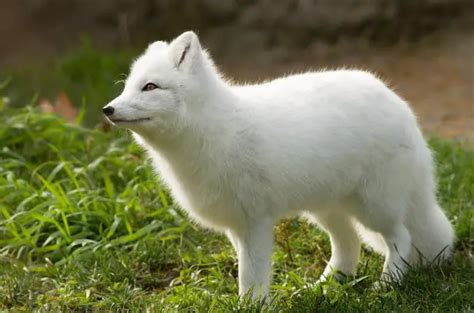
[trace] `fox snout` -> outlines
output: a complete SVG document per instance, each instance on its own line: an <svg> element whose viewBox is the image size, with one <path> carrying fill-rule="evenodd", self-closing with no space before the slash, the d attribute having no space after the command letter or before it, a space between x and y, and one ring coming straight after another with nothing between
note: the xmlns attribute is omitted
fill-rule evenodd
<svg viewBox="0 0 474 313"><path fill-rule="evenodd" d="M113 105L110 103L103 107L102 111L108 120L115 125L120 127L124 127L132 129L132 128L139 124L141 124L152 120L152 116L137 116L136 111L132 109L124 107L120 103L114 102Z"/></svg>
<svg viewBox="0 0 474 313"><path fill-rule="evenodd" d="M102 110L105 115L109 117L109 116L113 115L113 114L115 110L113 106L108 105L104 107L103 106Z"/></svg>

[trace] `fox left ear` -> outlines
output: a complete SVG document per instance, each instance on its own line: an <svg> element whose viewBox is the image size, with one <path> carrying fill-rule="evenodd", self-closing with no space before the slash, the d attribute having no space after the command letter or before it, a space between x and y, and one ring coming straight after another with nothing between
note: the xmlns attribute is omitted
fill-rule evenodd
<svg viewBox="0 0 474 313"><path fill-rule="evenodd" d="M198 38L196 34L191 31L187 31L182 34L171 42L170 47L170 55L173 62L176 68L185 72L192 72L195 67L201 60L201 46Z"/></svg>

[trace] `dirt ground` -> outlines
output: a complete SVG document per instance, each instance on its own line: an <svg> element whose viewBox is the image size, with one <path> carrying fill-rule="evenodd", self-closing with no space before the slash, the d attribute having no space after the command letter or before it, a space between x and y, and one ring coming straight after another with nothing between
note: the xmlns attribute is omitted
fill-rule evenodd
<svg viewBox="0 0 474 313"><path fill-rule="evenodd" d="M362 68L375 72L412 105L425 134L451 139L474 147L474 33L471 29L461 30L447 30L431 34L416 42L404 42L387 47L370 45L362 41L357 42L345 40L333 45L314 44L303 51L269 51L253 57L244 57L238 62L218 64L230 75L240 81L257 81L279 76L283 74L307 70L310 65L313 69L347 67Z"/></svg>

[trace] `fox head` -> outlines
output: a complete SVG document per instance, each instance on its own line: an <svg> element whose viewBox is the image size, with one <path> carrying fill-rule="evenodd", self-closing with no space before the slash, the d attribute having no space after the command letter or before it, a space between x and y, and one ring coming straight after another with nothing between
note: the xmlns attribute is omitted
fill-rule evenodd
<svg viewBox="0 0 474 313"><path fill-rule="evenodd" d="M122 93L103 108L103 112L110 121L117 126L127 128L141 135L164 133L172 131L177 131L186 124L186 119L199 109L200 103L204 102L203 93L212 85L211 81L217 81L218 75L216 70L206 51L202 50L198 37L194 32L189 31L182 34L171 42L158 41L150 44L146 51L133 63Z"/></svg>

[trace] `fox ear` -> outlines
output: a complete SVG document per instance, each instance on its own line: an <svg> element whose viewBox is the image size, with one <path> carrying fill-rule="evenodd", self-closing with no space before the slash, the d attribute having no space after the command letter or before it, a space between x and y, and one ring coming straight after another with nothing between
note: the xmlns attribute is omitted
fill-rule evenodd
<svg viewBox="0 0 474 313"><path fill-rule="evenodd" d="M195 33L191 31L187 31L182 34L171 42L170 47L170 54L172 61L176 68L182 71L187 72L192 72L195 68L197 64L201 61L201 48L198 37Z"/></svg>

